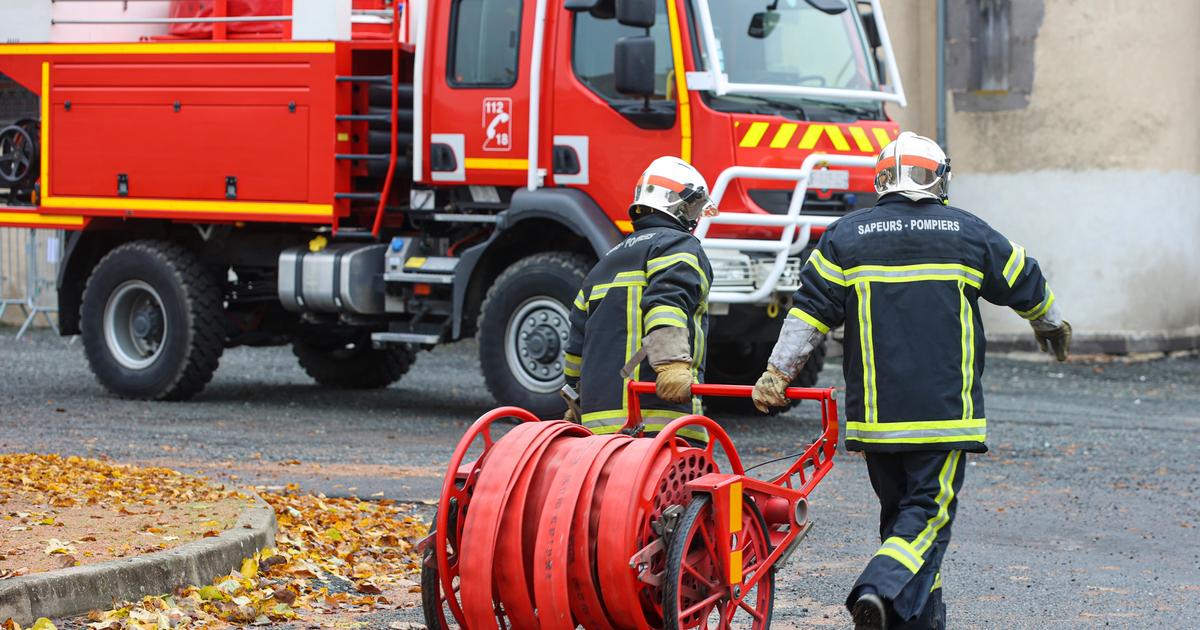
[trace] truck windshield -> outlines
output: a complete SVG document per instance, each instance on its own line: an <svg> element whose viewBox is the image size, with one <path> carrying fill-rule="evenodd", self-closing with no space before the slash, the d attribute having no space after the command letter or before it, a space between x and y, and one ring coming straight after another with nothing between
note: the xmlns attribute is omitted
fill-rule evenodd
<svg viewBox="0 0 1200 630"><path fill-rule="evenodd" d="M874 61L857 12L851 2L846 2L844 11L833 15L816 9L804 0L707 0L717 44L718 65L730 83L766 86L791 86L873 91L880 89ZM794 104L804 109L828 107L839 110L856 109L879 111L880 105L869 98L857 99L786 96L771 94L770 102ZM733 98L724 99L731 105L739 101L762 100Z"/></svg>

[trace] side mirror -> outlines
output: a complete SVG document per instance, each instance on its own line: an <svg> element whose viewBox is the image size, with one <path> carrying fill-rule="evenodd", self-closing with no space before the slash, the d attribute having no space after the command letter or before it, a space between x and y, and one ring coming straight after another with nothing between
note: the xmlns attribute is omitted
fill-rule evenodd
<svg viewBox="0 0 1200 630"><path fill-rule="evenodd" d="M780 21L780 14L775 11L753 13L748 31L748 35L753 38L760 39L764 39L773 31Z"/></svg>
<svg viewBox="0 0 1200 630"><path fill-rule="evenodd" d="M639 28L650 28L654 26L656 17L656 0L616 0L615 11L617 21L622 25Z"/></svg>
<svg viewBox="0 0 1200 630"><path fill-rule="evenodd" d="M593 17L597 19L612 19L615 15L614 0L565 0L564 5L564 9L570 12L588 12Z"/></svg>
<svg viewBox="0 0 1200 630"><path fill-rule="evenodd" d="M655 94L655 44L653 38L646 36L630 36L619 38L614 47L614 86L619 93L647 99Z"/></svg>

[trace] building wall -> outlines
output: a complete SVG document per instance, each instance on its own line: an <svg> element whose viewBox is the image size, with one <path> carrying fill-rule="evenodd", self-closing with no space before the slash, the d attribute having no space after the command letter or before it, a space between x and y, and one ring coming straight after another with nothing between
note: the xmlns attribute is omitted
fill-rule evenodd
<svg viewBox="0 0 1200 630"><path fill-rule="evenodd" d="M951 202L980 215L1042 262L1063 310L1086 348L1113 351L1164 349L1200 346L1200 127L1194 115L1200 107L1200 75L1196 43L1200 37L1200 4L1191 0L1164 0L1149 8L1138 0L1043 0L1041 11L1032 44L1032 89L1026 102L995 111L978 111L978 95L960 91L949 98L948 145L954 168ZM910 102L906 111L891 110L904 128L933 137L936 123L934 65L927 62L936 4L893 0L884 4ZM1029 341L1028 326L1012 313L988 306L984 314L991 339ZM970 10L980 2L951 2L952 10Z"/></svg>

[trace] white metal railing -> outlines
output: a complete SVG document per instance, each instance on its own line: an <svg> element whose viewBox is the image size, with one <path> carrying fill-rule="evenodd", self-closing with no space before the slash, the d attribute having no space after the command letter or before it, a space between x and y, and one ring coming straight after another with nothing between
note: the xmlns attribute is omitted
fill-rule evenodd
<svg viewBox="0 0 1200 630"><path fill-rule="evenodd" d="M800 215L812 173L816 166L874 167L875 157L814 153L809 155L798 169L763 167L732 166L725 169L714 183L711 199L718 208L731 182L738 178L796 182L786 214L780 215L738 212L702 218L694 233L706 250L774 253L774 260L765 277L756 289L748 292L732 291L712 291L709 296L710 302L725 303L754 303L766 300L774 293L787 266L789 257L797 255L809 242L813 225L828 225L839 218L831 216ZM734 225L750 227L782 227L782 232L778 240L707 237L711 225Z"/></svg>

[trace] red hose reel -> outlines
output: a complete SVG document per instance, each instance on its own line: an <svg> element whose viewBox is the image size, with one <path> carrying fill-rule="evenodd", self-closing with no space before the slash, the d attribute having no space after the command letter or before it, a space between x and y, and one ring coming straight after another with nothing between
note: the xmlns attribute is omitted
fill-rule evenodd
<svg viewBox="0 0 1200 630"><path fill-rule="evenodd" d="M451 620L470 630L513 629L597 629L768 628L774 596L774 570L784 562L808 530L807 495L832 467L838 428L834 389L790 388L788 398L818 401L822 412L822 433L784 473L766 481L747 476L730 438L716 422L699 414L676 419L654 438L592 434L582 426L562 421L543 421L515 406L496 409L478 419L458 443L445 477L434 531L426 542L422 584L426 622L431 629L448 628ZM642 423L637 394L654 392L654 383L632 382L629 387L629 428ZM695 385L695 395L748 397L753 389L747 386ZM684 427L703 427L711 437L707 447L693 447L676 434ZM514 418L519 424L496 440L492 427L508 426ZM723 471L713 450L720 444L729 470Z"/></svg>

